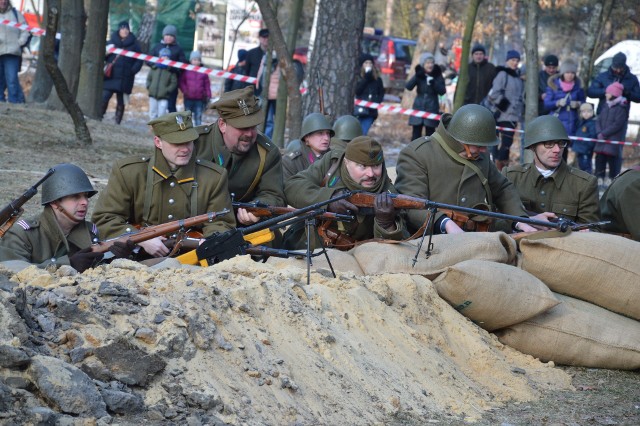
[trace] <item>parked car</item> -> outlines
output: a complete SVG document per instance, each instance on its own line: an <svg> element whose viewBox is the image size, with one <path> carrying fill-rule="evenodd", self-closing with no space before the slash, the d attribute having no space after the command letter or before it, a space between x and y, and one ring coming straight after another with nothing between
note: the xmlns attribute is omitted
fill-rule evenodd
<svg viewBox="0 0 640 426"><path fill-rule="evenodd" d="M374 58L377 67L380 71L386 93L400 95L404 90L404 86L411 67L412 59L416 45L416 41L398 37L383 35L380 29L365 28L361 45L362 52L370 54Z"/></svg>

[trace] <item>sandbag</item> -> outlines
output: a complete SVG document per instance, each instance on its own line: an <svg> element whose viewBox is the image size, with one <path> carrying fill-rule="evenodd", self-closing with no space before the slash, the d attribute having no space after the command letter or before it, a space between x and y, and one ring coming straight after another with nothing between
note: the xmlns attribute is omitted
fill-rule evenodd
<svg viewBox="0 0 640 426"><path fill-rule="evenodd" d="M514 266L493 262L478 260L468 260L449 267L433 281L438 294L462 314L476 323L485 330L491 331L524 321L550 309L560 303L544 283L532 275Z"/></svg>
<svg viewBox="0 0 640 426"><path fill-rule="evenodd" d="M357 276L361 276L365 274L351 252L346 252L335 249L327 249L327 253L332 266L336 272L352 272ZM295 266L303 269L307 269L306 258L283 258L271 257L265 262L277 267ZM324 255L320 255L312 258L312 263L311 270L314 271L321 269L330 270L328 263ZM319 253L318 249L313 253Z"/></svg>
<svg viewBox="0 0 640 426"><path fill-rule="evenodd" d="M502 343L546 362L553 361L558 364L588 367L631 370L640 368L640 322L627 318L586 302L559 294L554 295L562 302L544 313L526 321L495 332L498 338Z"/></svg>
<svg viewBox="0 0 640 426"><path fill-rule="evenodd" d="M400 273L419 274L431 279L439 275L445 268L466 260L474 259L513 264L516 254L516 245L515 241L502 232L481 232L452 235L435 235L432 239L433 249L429 259L425 256L428 240L428 236L424 242L415 267L411 266L419 243L419 239L399 244L390 244L374 242L366 243L356 247L351 251L366 275L373 275L385 273Z"/></svg>
<svg viewBox="0 0 640 426"><path fill-rule="evenodd" d="M523 259L518 263L523 269L539 278L553 291L581 299L640 321L640 243L618 236L592 232L576 232L564 237L533 240L522 239L519 244Z"/></svg>

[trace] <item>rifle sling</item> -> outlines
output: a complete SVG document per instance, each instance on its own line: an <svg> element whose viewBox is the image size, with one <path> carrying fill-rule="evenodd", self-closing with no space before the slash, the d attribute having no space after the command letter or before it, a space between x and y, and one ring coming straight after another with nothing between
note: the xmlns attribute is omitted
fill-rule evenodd
<svg viewBox="0 0 640 426"><path fill-rule="evenodd" d="M266 148L259 144L257 144L258 154L259 152L260 161L258 169L255 177L247 191L238 201L242 201L249 195L250 195L260 180L263 172L266 160L266 155L267 153Z"/></svg>
<svg viewBox="0 0 640 426"><path fill-rule="evenodd" d="M320 186L325 187L330 179L339 167L340 163L337 158L335 158L331 160L331 164L327 172L324 177Z"/></svg>

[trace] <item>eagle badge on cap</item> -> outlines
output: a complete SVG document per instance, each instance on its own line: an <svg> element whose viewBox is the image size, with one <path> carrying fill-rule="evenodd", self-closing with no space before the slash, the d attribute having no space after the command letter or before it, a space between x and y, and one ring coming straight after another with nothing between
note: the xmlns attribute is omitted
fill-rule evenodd
<svg viewBox="0 0 640 426"><path fill-rule="evenodd" d="M176 117L176 121L181 131L186 129L186 125L182 116L181 115L177 115Z"/></svg>
<svg viewBox="0 0 640 426"><path fill-rule="evenodd" d="M250 115L250 111L244 99L241 99L237 101L239 107L241 108L244 115Z"/></svg>

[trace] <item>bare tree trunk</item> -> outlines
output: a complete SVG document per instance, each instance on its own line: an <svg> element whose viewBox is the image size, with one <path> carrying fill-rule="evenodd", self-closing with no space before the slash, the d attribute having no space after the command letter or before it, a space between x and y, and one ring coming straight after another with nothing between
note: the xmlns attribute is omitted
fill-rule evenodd
<svg viewBox="0 0 640 426"><path fill-rule="evenodd" d="M43 50L44 63L53 81L53 83L60 98L71 117L74 123L74 128L77 140L83 144L88 145L92 144L91 136L86 124L83 114L68 88L65 78L55 62L54 54L55 46L55 36L58 19L58 15L57 0L52 0L48 12L48 24L46 28L46 34L43 40L44 47Z"/></svg>
<svg viewBox="0 0 640 426"><path fill-rule="evenodd" d="M582 56L579 78L580 77L585 87L589 84L593 66L593 62L595 58L598 47L601 41L601 37L605 24L609 18L613 8L614 0L604 0L593 5L593 9L590 14L590 18Z"/></svg>
<svg viewBox="0 0 640 426"><path fill-rule="evenodd" d="M391 33L391 29L393 20L393 10L394 0L386 0L386 8L384 28L384 33L385 35L389 35Z"/></svg>
<svg viewBox="0 0 640 426"><path fill-rule="evenodd" d="M80 65L80 58L84 37L85 18L83 0L61 0L55 3L61 4L59 10L62 14L59 16L60 22L60 27L62 35L60 43L59 56L59 67L66 81L69 92L74 99L76 95L79 81ZM51 109L63 110L64 106L56 91L52 92L47 100L47 107Z"/></svg>
<svg viewBox="0 0 640 426"><path fill-rule="evenodd" d="M102 114L102 95L104 54L106 41L104 36L107 32L107 26L109 6L109 0L89 0L90 4L86 37L82 53L79 86L83 88L77 95L77 100L80 107L88 117L99 119Z"/></svg>
<svg viewBox="0 0 640 426"><path fill-rule="evenodd" d="M32 87L27 100L30 102L42 103L46 101L50 94L53 86L53 82L45 66L43 56L41 53L38 58L35 74ZM47 18L47 13L43 13L42 19L43 21L43 27L47 27L48 23ZM48 10L49 6L49 0L44 0L44 11ZM42 47L41 52L42 54Z"/></svg>
<svg viewBox="0 0 640 426"><path fill-rule="evenodd" d="M525 4L526 18L526 26L525 49L527 61L531 64L539 64L538 51L538 32L539 10L538 0L527 0ZM525 82L525 126L538 116L538 85L537 72L533 69L527 72L529 75ZM520 140L521 151L520 162L524 163L533 161L533 156L530 150L523 150L522 146L525 135L521 135Z"/></svg>
<svg viewBox="0 0 640 426"><path fill-rule="evenodd" d="M147 6L147 10L143 16L141 21L139 30L137 36L138 43L140 44L141 50L143 52L148 52L151 44L151 38L153 34L153 29L155 25L156 19L156 14L151 12L149 4Z"/></svg>
<svg viewBox="0 0 640 426"><path fill-rule="evenodd" d="M469 79L468 73L469 67L469 59L470 45L472 38L474 26L479 6L483 0L470 0L467 6L467 11L465 25L464 35L463 35L461 60L458 80L455 94L453 110L455 111L463 105L465 95Z"/></svg>

